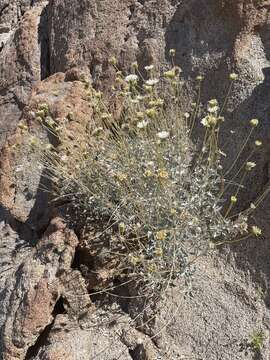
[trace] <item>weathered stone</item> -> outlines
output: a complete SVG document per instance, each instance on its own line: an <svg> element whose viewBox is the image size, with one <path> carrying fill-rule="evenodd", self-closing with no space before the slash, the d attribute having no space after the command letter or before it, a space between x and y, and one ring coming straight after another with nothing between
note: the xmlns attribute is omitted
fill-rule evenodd
<svg viewBox="0 0 270 360"><path fill-rule="evenodd" d="M130 11L128 7L132 4L130 0L118 1L114 2L106 1L100 2L88 0L84 0L79 2L74 2L70 0L63 6L62 1L51 1L49 5L49 19L51 66L51 72L66 71L72 67L77 66L87 66L90 68L102 63L110 53L116 50L115 45L120 46L124 43L125 32L127 32L128 18ZM92 72L96 73L94 68Z"/></svg>
<svg viewBox="0 0 270 360"><path fill-rule="evenodd" d="M197 271L194 277L190 294L184 297L180 289L176 287L170 290L164 299L164 303L161 307L161 312L157 317L156 328L153 332L153 336L157 334L156 339L160 338L159 343L163 355L162 359L178 359L193 358L215 360L219 359L230 360L251 360L257 358L268 360L269 356L269 315L264 303L264 293L252 283L249 272L236 271L234 267L228 264L226 258L220 259L207 257L199 261L197 265ZM252 337L262 331L264 339L260 352L251 347ZM171 319L171 323L167 322Z"/></svg>
<svg viewBox="0 0 270 360"><path fill-rule="evenodd" d="M11 11L6 14L10 22L14 21L13 28L8 35L8 38L2 48L0 55L0 147L2 146L5 135L13 129L20 118L23 107L27 104L31 90L32 84L41 79L41 59L44 55L44 26L41 19L45 16L43 11L46 1L37 6L25 12L27 1L20 5L16 2L10 4L6 1L7 7ZM17 27L14 27L20 16L20 12L25 13ZM9 24L7 28L12 27Z"/></svg>
<svg viewBox="0 0 270 360"><path fill-rule="evenodd" d="M67 315L57 315L53 326L51 330L45 346L41 347L37 355L32 359L39 360L47 359L52 360L58 360L66 358L70 360L86 360L93 359L112 360L116 359L123 360L133 359L150 360L154 360L158 359L159 352L149 337L133 328L132 319L119 308L117 306L111 305L107 310L97 309L90 317L87 324L79 327L77 323L70 320Z"/></svg>
<svg viewBox="0 0 270 360"><path fill-rule="evenodd" d="M13 135L10 136L3 149L0 158L0 186L1 190L0 195L0 203L9 211L11 216L21 222L28 224L32 229L37 230L43 229L49 221L51 209L48 205L50 184L45 175L46 170L41 162L39 152L31 146L31 137L46 143L51 141L50 133L43 127L37 119L36 114L41 104L46 104L50 112L50 116L60 125L72 114L74 121L70 120L67 128L69 132L74 134L85 133L91 113L91 108L86 95L87 91L83 82L65 82L65 74L56 74L45 81L38 83L33 92L28 104L23 113L23 119L20 124L27 127L25 128L18 127Z"/></svg>
<svg viewBox="0 0 270 360"><path fill-rule="evenodd" d="M73 323L64 315L58 315L49 336L47 345L41 348L37 356L31 359L40 360L60 360L64 359L71 360L84 360L95 359L112 360L116 359L123 360L131 360L132 358L127 347L122 343L120 338L121 332L121 326L112 326L111 330L108 330L107 326L102 326L102 324L85 329L79 328L77 323Z"/></svg>
<svg viewBox="0 0 270 360"><path fill-rule="evenodd" d="M6 239L10 240L9 249L15 249L12 258L12 263L4 275L0 294L1 302L0 324L1 334L0 352L3 360L16 359L24 359L29 347L34 345L39 335L53 320L53 310L56 303L63 292L65 282L62 283L66 274L70 272L70 267L73 260L75 249L78 241L74 233L66 228L61 219L54 219L44 235L35 248L23 247L16 246L10 241L16 241L16 236L11 237L12 231L6 226L1 229L1 249Z"/></svg>
<svg viewBox="0 0 270 360"><path fill-rule="evenodd" d="M72 321L88 311L90 306L90 301L84 281L80 273L70 269L78 239L60 220L53 220L43 237L37 241L37 234L44 231L54 213L48 203L47 191L44 186L49 190L49 184L44 177L45 170L40 161L38 149L30 144L32 138L47 143L52 140L50 134L37 119L36 113L42 105L46 107L51 117L59 127L69 119L65 130L75 134L85 133L91 111L87 96L86 82L75 81L71 82L65 81L65 75L60 73L53 76L49 79L38 84L33 91L31 99L23 114L23 119L13 135L9 137L2 151L0 160L1 172L0 176L1 220L3 225L0 230L1 248L1 287L2 291L0 296L3 307L0 320L1 334L1 348L0 352L4 360L25 358L26 353L30 356L36 349L35 342L39 343L39 338L45 337L47 327L52 323L59 299L64 299L65 309ZM22 225L30 229L30 234L23 240L20 236L23 232ZM38 242L35 248L30 248L29 242ZM10 221L14 226L14 231L10 225L3 223Z"/></svg>
<svg viewBox="0 0 270 360"><path fill-rule="evenodd" d="M18 24L25 14L29 9L37 4L46 3L46 0L0 0L0 40L1 50L5 45L8 40L12 35L12 30L17 28Z"/></svg>

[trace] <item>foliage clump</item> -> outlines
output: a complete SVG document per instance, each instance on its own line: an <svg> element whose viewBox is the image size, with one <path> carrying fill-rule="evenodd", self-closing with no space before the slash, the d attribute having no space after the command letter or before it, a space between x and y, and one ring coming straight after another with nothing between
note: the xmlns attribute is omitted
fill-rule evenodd
<svg viewBox="0 0 270 360"><path fill-rule="evenodd" d="M250 339L250 345L253 351L256 352L260 352L262 349L264 343L265 337L263 331L255 331L252 335Z"/></svg>
<svg viewBox="0 0 270 360"><path fill-rule="evenodd" d="M173 65L161 75L156 72L154 66L150 65L145 68L146 76L142 76L136 63L132 64L132 72L125 76L117 68L117 61L114 59L109 62L116 68L116 78L112 91L113 103L121 108L120 115L116 116L116 111L109 108L103 94L94 90L89 90L89 99L93 107L93 126L78 143L76 147L70 147L68 143L64 144L61 151L53 150L46 153L45 160L51 177L56 185L58 197L68 199L76 210L89 221L104 223L104 232L113 228L118 235L116 246L112 244L110 251L118 260L116 267L119 274L141 285L144 295L158 294L176 279L182 277L187 278L192 274L193 266L197 259L218 245L248 237L253 232L260 236L261 230L257 227L249 228L247 221L250 210L237 214L233 213L239 192L242 188L242 182L238 183L227 201L225 197L230 182L225 178L221 162L222 152L219 147L219 133L224 121L222 112L226 103L221 107L216 99L210 100L199 123L204 132L204 139L199 147L194 141L193 130L198 122L200 98L194 105L192 113L184 113L182 106L182 94L181 69ZM256 163L248 162L240 169L243 173L242 180L255 167ZM259 122L254 118L251 122L252 132ZM232 83L237 80L237 74L231 74L229 79ZM198 75L197 80L199 89L204 78ZM258 139L257 146L262 145Z"/></svg>

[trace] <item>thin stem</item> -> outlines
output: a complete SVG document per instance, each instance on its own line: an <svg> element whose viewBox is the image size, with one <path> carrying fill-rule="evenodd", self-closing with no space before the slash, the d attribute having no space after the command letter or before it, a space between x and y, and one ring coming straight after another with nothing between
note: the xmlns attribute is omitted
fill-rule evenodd
<svg viewBox="0 0 270 360"><path fill-rule="evenodd" d="M194 128L196 119L198 112L200 103L201 93L201 83L200 81L199 86L197 98L196 105L193 115L192 119L192 123L190 132L190 136L191 136Z"/></svg>
<svg viewBox="0 0 270 360"><path fill-rule="evenodd" d="M251 238L251 234L247 234L249 235L246 235L237 239L230 241L225 241L213 244L216 246L219 246L225 244L230 244L239 242L249 238L250 236Z"/></svg>
<svg viewBox="0 0 270 360"><path fill-rule="evenodd" d="M219 117L221 116L227 104L232 88L233 82L231 82L229 87L225 98L223 104L219 113Z"/></svg>
<svg viewBox="0 0 270 360"><path fill-rule="evenodd" d="M237 155L237 156L229 169L225 174L225 176L229 174L232 170L236 164L239 158L246 146L253 132L254 128L252 128L243 144L242 145L241 149L240 150Z"/></svg>
<svg viewBox="0 0 270 360"><path fill-rule="evenodd" d="M236 198L239 193L243 182L247 173L247 170L243 175L241 179L240 184L239 183L238 188L235 194L234 195ZM224 217L227 218L227 217L232 209L234 205L234 204L235 203L231 202L229 207L228 208L228 209Z"/></svg>
<svg viewBox="0 0 270 360"><path fill-rule="evenodd" d="M246 159L241 166L235 175L233 176L225 187L223 193L221 193L221 196L226 192L233 182L235 178L236 179L239 174L243 169L246 165L246 164L250 159L253 155L255 151L253 150Z"/></svg>

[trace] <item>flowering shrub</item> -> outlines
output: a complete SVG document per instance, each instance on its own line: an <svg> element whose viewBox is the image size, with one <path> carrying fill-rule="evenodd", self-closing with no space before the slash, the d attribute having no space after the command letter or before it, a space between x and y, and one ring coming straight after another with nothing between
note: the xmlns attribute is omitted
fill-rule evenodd
<svg viewBox="0 0 270 360"><path fill-rule="evenodd" d="M238 241L253 234L258 237L262 232L257 226L249 227L247 222L249 213L259 204L252 204L250 209L239 214L234 214L233 210L245 176L257 165L249 160L240 170L243 174L240 182L227 202L225 196L229 183L222 173L221 157L222 153L217 143L221 124L225 121L221 114L225 105L220 106L215 98L208 102L205 115L200 121L200 125L204 131L204 140L201 148L197 147L191 139L194 126L198 116L199 98L192 113L184 113L181 107L181 69L175 66L164 72L162 76L158 75L152 65L146 66L147 79L142 78L136 63L132 64L132 73L125 77L116 67L116 58L109 61L116 69L116 81L111 93L122 108L120 119L108 110L103 94L90 89L89 98L94 108L93 127L76 148L62 147L61 153L50 149L46 152L45 162L57 187L58 196L68 198L73 206L90 221L98 221L105 224L104 230L113 228L118 235L117 239L118 243L111 246L112 257L116 254L118 261L116 265L119 274L141 285L145 295L158 294L174 280L191 274L196 260L217 245ZM258 119L254 119L250 121L251 133L258 124ZM231 84L238 79L236 74L230 74ZM203 76L197 76L199 87L203 80ZM240 155L239 153L228 172L233 168ZM255 146L260 147L261 143L258 139ZM243 145L242 152L250 136Z"/></svg>

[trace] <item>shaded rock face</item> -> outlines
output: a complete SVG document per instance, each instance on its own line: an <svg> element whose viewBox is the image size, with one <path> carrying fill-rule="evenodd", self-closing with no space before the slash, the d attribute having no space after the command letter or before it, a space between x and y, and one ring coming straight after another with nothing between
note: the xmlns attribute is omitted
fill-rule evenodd
<svg viewBox="0 0 270 360"><path fill-rule="evenodd" d="M18 23L22 20L26 12L35 5L42 3L46 3L46 1L42 0L0 0L0 36L1 52L11 36L13 31L18 27Z"/></svg>
<svg viewBox="0 0 270 360"><path fill-rule="evenodd" d="M249 129L248 119L259 117L261 125L257 135L264 143L262 152L258 156L256 173L247 184L249 191L240 201L243 207L260 196L269 183L270 135L269 101L270 35L269 0L191 0L187 1L165 0L117 0L14 1L0 0L0 149L0 268L0 360L35 359L40 360L81 359L183 359L188 358L238 360L259 358L265 360L269 359L269 306L270 250L269 246L270 220L269 197L265 201L252 219L264 230L264 238L235 246L212 258L202 259L194 279L193 297L185 299L179 290L172 289L151 333L145 334L137 330L127 306L121 308L112 300L105 310L95 308L89 297L87 285L84 278L78 248L83 252L83 245L72 230L68 228L51 204L49 194L43 189L51 185L44 182L44 170L37 161L37 154L29 146L29 134L45 141L51 141L47 131L37 122L35 114L40 104L48 104L51 115L59 125L68 119L71 144L75 135L86 132L91 122L91 107L87 98L88 83L106 90L111 85L112 70L108 65L108 57L115 55L119 60L119 67L128 71L131 61L138 61L140 69L149 64L168 66L170 48L176 48L176 62L182 69L187 84L186 101L194 96L194 76L201 72L206 76L202 91L203 101L215 97L223 99L228 87L227 77L230 72L236 71L240 78L233 90L228 105L222 146L229 159L233 159ZM261 331L264 335L264 344L259 354L254 353L250 344L253 333ZM168 315L176 314L176 321L166 327ZM175 305L175 298L180 299L180 306ZM235 134L229 133L233 127Z"/></svg>
<svg viewBox="0 0 270 360"><path fill-rule="evenodd" d="M7 21L7 26L4 40L2 40L0 59L0 144L0 148L3 143L6 134L13 129L20 118L22 111L28 100L31 92L32 85L37 81L45 77L47 65L46 40L46 11L44 8L45 2L41 2L31 9L32 2L28 1L14 2L6 2L7 7L3 6L0 12L0 23Z"/></svg>
<svg viewBox="0 0 270 360"><path fill-rule="evenodd" d="M94 80L102 85L110 76L111 70L108 66L108 58L114 55L119 59L121 67L127 67L137 59L141 65L144 65L164 59L164 36L165 28L175 8L174 3L167 0L153 2L149 1L144 2L129 0L110 2L112 1L96 1L86 0L74 3L70 0L65 7L60 0L50 2L50 18L49 22L50 32L50 47L51 71L65 71L74 65L88 68Z"/></svg>

